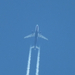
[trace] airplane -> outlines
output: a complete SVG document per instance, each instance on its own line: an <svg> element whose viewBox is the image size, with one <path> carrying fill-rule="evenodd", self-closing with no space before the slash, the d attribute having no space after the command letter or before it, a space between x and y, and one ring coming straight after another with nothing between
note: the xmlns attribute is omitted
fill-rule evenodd
<svg viewBox="0 0 75 75"><path fill-rule="evenodd" d="M35 37L34 46L33 47L34 49L39 48L35 45L37 44L37 39L38 37L42 38L46 40L48 40L48 39L39 33L39 26L37 24L35 28L35 33L33 33L29 35L24 37L24 38Z"/></svg>

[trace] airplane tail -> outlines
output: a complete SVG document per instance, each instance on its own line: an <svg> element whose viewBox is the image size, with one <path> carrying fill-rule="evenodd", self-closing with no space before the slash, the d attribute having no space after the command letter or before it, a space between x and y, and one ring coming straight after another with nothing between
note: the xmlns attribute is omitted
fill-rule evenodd
<svg viewBox="0 0 75 75"><path fill-rule="evenodd" d="M35 46L30 46L35 50L40 48L41 47Z"/></svg>

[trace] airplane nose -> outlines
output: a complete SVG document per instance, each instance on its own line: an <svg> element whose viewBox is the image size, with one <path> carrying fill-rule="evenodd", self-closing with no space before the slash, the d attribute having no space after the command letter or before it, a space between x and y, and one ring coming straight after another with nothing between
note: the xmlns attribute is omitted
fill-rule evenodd
<svg viewBox="0 0 75 75"><path fill-rule="evenodd" d="M37 24L37 31L39 31L39 26Z"/></svg>
<svg viewBox="0 0 75 75"><path fill-rule="evenodd" d="M35 30L35 31L39 31L39 27L37 23Z"/></svg>
<svg viewBox="0 0 75 75"><path fill-rule="evenodd" d="M38 23L36 26L38 27Z"/></svg>

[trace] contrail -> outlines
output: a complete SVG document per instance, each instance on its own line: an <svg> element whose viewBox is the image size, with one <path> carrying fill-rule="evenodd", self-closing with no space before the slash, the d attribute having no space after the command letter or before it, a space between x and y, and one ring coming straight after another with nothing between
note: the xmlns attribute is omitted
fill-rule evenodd
<svg viewBox="0 0 75 75"><path fill-rule="evenodd" d="M37 47L38 51L37 59L36 70L36 75L39 75L39 67L40 55L40 47ZM31 54L32 48L35 48L33 46L31 47L30 48L28 60L27 72L26 75L29 75L30 71L30 67L31 59Z"/></svg>
<svg viewBox="0 0 75 75"><path fill-rule="evenodd" d="M38 46L38 52L37 59L36 70L36 75L39 75L39 67L40 55L40 48Z"/></svg>
<svg viewBox="0 0 75 75"><path fill-rule="evenodd" d="M30 69L30 65L31 57L31 53L32 47L30 47L29 55L28 62L27 71L26 75L29 75Z"/></svg>

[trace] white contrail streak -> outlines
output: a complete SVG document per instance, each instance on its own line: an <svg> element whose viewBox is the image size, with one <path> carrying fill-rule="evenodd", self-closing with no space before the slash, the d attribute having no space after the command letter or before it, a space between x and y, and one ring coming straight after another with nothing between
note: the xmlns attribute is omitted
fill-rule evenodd
<svg viewBox="0 0 75 75"><path fill-rule="evenodd" d="M31 53L32 47L30 47L29 55L28 62L27 71L26 75L29 75L30 70L30 66L31 58Z"/></svg>
<svg viewBox="0 0 75 75"><path fill-rule="evenodd" d="M26 75L29 75L30 71L30 67L31 59L31 52L33 47L34 49L34 46L30 47L30 48L28 60L27 72ZM39 75L39 67L40 55L40 47L37 47L38 51L37 59L36 70L36 75Z"/></svg>
<svg viewBox="0 0 75 75"><path fill-rule="evenodd" d="M36 75L39 75L39 67L40 55L40 48L38 46L38 52L37 59L36 70Z"/></svg>

